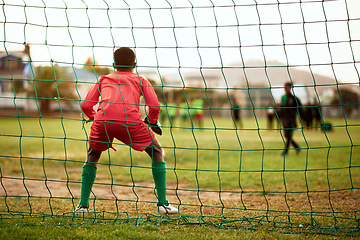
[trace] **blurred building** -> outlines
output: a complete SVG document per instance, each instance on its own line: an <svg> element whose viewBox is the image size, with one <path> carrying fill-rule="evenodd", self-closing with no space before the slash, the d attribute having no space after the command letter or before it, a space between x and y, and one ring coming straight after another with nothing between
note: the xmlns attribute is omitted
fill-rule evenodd
<svg viewBox="0 0 360 240"><path fill-rule="evenodd" d="M14 85L18 85L18 84L22 85L23 83L25 72L23 72L27 70L26 66L29 62L28 53L27 55L26 50L22 51L12 51L8 52L4 51L0 51L0 92L13 92Z"/></svg>
<svg viewBox="0 0 360 240"><path fill-rule="evenodd" d="M173 73L164 76L165 81L164 85L174 88L178 87L193 88L204 88L216 90L218 96L225 95L229 97L218 97L214 103L213 109L219 106L226 108L230 108L230 97L236 97L242 109L242 116L253 116L254 112L258 116L265 116L265 107L269 102L269 100L273 100L274 104L279 104L281 97L284 93L283 87L285 82L292 82L294 85L294 93L300 99L303 104L321 104L325 114L327 114L332 92L339 86L339 82L334 78L329 77L314 73L309 68L285 66L286 64L274 61L270 61L266 63L256 60L251 60L246 62L246 66L244 68L241 62L236 62L220 68L207 68ZM219 104L218 99L223 99L226 101Z"/></svg>
<svg viewBox="0 0 360 240"><path fill-rule="evenodd" d="M26 45L23 51L0 51L0 97L1 99L0 104L0 108L15 108L14 106L18 103L20 108L23 108L25 105L24 93L22 93L25 85L25 82L28 77L31 68L30 61L30 49L29 45ZM15 92L18 93L18 99L14 99Z"/></svg>

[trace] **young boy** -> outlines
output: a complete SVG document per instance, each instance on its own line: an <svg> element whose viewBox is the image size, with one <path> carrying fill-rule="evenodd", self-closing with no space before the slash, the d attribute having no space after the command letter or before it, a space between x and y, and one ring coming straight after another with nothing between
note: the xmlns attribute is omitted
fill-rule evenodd
<svg viewBox="0 0 360 240"><path fill-rule="evenodd" d="M166 168L160 144L149 127L156 133L161 135L162 131L158 122L158 118L160 110L160 105L154 90L149 81L132 72L136 66L134 51L128 48L119 48L114 53L114 67L116 72L100 77L98 82L90 89L85 98L81 103L81 107L84 114L93 122L90 133L89 140L89 148L87 158L82 170L81 191L81 199L79 204L75 211L76 214L84 214L88 213L90 192L96 176L97 164L100 158L102 152L109 148L113 148L112 143L115 138L130 146L135 150L140 151L144 151L152 158L152 172L158 199L158 210L159 214L178 214L178 209L169 204L166 198ZM144 96L145 103L148 107L147 118L143 121L139 112L140 96ZM93 106L99 103L98 111L94 111Z"/></svg>
<svg viewBox="0 0 360 240"><path fill-rule="evenodd" d="M294 130L297 126L296 122L298 114L298 112L301 114L302 109L300 100L295 96L293 95L291 91L293 86L291 82L284 83L285 95L282 96L281 101L281 105L280 118L283 125L285 140L286 138L285 148L281 155L286 155L291 144L293 145L296 150L297 154L298 154L301 150L299 146L295 141L293 137L293 132Z"/></svg>

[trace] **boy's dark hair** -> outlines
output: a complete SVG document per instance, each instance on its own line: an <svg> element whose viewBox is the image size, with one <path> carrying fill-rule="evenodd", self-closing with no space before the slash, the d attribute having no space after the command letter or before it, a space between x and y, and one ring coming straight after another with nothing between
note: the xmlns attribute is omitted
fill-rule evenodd
<svg viewBox="0 0 360 240"><path fill-rule="evenodd" d="M290 82L286 82L284 85L285 88L292 88L293 84Z"/></svg>
<svg viewBox="0 0 360 240"><path fill-rule="evenodd" d="M133 67L135 62L135 55L133 51L129 48L123 47L121 47L114 52L114 63L116 68L126 68Z"/></svg>

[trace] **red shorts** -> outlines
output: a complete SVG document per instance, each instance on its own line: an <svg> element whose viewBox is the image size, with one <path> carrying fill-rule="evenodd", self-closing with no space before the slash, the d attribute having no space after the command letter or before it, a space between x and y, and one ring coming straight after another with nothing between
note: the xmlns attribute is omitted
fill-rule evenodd
<svg viewBox="0 0 360 240"><path fill-rule="evenodd" d="M195 115L196 119L201 120L203 119L203 113L196 113Z"/></svg>
<svg viewBox="0 0 360 240"><path fill-rule="evenodd" d="M97 150L101 151L105 151L109 148L113 148L115 150L112 146L112 143L115 138L127 145L138 151L144 151L147 147L152 145L154 137L154 135L147 125L142 122L135 125L123 123L117 123L93 122L91 129L89 138L89 142L90 146Z"/></svg>

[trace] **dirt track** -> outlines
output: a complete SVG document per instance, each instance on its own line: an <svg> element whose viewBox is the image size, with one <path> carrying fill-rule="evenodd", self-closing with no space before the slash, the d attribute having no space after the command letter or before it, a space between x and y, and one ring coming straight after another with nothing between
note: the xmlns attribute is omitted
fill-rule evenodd
<svg viewBox="0 0 360 240"><path fill-rule="evenodd" d="M262 209L292 210L327 212L337 211L341 212L346 211L352 212L360 209L360 190L349 191L349 190L344 191L305 193L286 193L269 194L251 193L247 192L242 194L238 191L226 192L220 192L208 190L203 190L199 192L195 189L189 189L185 187L179 187L175 191L176 185L168 185L168 200L174 203L178 203L180 198L181 203L189 203L199 205L214 205L221 206L223 202L227 207L240 207L245 205L247 208ZM2 178L0 193L1 196L20 196L25 197L29 195L33 197L59 197L63 198L80 197L80 183L68 183L61 181L39 181L16 178L12 179L6 178ZM111 200L119 199L123 200L154 201L156 198L154 194L154 183L136 183L133 188L132 183L111 186L111 183L95 183L93 189L93 193L92 197Z"/></svg>

